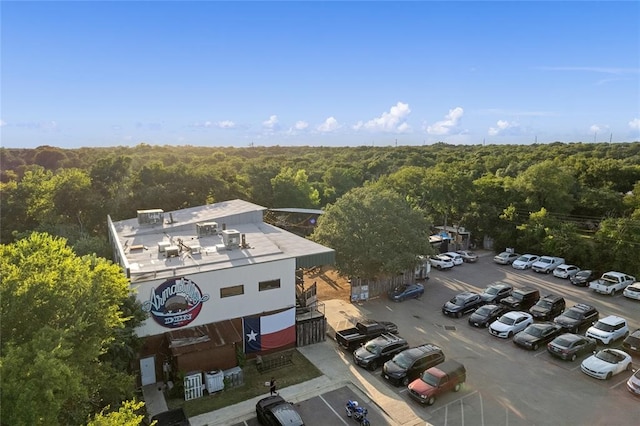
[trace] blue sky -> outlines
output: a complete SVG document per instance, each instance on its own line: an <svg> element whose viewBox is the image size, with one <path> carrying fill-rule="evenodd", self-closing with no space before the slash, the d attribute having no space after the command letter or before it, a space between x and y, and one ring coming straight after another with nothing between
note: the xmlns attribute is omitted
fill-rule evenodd
<svg viewBox="0 0 640 426"><path fill-rule="evenodd" d="M526 2L514 1L434 2L218 2L118 1L32 2L2 1L0 7L2 30L0 117L2 146L31 148L46 145L67 148L147 144L215 146L354 146L423 145L441 141L453 144L639 141L640 132L640 2Z"/></svg>

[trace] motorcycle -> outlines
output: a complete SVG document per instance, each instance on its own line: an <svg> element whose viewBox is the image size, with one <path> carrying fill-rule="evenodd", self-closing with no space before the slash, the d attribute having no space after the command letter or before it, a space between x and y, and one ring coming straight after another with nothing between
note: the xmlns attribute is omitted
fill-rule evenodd
<svg viewBox="0 0 640 426"><path fill-rule="evenodd" d="M370 423L366 416L368 413L367 409L359 406L357 401L353 400L348 400L346 406L346 412L348 417L352 418L357 421L360 425L365 426L370 426Z"/></svg>

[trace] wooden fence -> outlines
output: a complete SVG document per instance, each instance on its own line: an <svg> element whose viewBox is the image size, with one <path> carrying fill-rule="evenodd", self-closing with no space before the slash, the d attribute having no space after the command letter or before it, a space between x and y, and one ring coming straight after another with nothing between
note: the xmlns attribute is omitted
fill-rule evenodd
<svg viewBox="0 0 640 426"><path fill-rule="evenodd" d="M396 287L414 282L414 270L409 270L397 276L374 281L370 280L366 280L359 278L353 278L350 280L351 288L351 302L364 301L373 298L382 296L387 294L388 291Z"/></svg>

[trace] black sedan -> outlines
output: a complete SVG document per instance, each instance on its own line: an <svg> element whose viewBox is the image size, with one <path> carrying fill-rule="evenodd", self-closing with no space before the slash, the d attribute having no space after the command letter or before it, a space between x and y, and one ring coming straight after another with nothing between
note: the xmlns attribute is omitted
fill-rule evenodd
<svg viewBox="0 0 640 426"><path fill-rule="evenodd" d="M596 279L600 275L598 275L592 270L581 270L571 277L570 278L570 283L576 286L584 287L588 286L591 281Z"/></svg>
<svg viewBox="0 0 640 426"><path fill-rule="evenodd" d="M475 311L480 306L484 304L484 303L479 294L472 292L466 291L461 293L460 293L443 305L442 310L443 314L459 318L463 315Z"/></svg>
<svg viewBox="0 0 640 426"><path fill-rule="evenodd" d="M413 298L417 298L421 297L424 293L424 286L419 283L397 287L388 293L390 299L399 302L408 299Z"/></svg>
<svg viewBox="0 0 640 426"><path fill-rule="evenodd" d="M595 351L596 347L596 341L593 339L582 335L567 333L557 337L547 345L547 351L553 356L558 357L564 360L569 360L574 361L578 356Z"/></svg>
<svg viewBox="0 0 640 426"><path fill-rule="evenodd" d="M468 320L469 324L473 326L478 327L486 328L493 322L499 318L503 313L507 312L507 308L503 305L488 304L477 308L471 315Z"/></svg>
<svg viewBox="0 0 640 426"><path fill-rule="evenodd" d="M516 334L513 338L514 344L529 350L537 350L540 346L548 343L559 335L562 331L561 327L555 323L547 322L542 323L537 323L530 325L522 331Z"/></svg>
<svg viewBox="0 0 640 426"><path fill-rule="evenodd" d="M297 426L303 426L304 422L292 403L285 401L280 395L273 395L259 400L256 405L256 413L258 421L263 425L276 426L284 425Z"/></svg>

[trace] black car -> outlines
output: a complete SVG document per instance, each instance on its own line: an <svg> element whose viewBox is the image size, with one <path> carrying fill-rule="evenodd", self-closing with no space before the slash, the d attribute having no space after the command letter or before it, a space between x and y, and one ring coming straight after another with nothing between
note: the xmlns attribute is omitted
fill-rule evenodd
<svg viewBox="0 0 640 426"><path fill-rule="evenodd" d="M552 320L563 312L564 312L566 304L564 298L556 295L547 295L537 301L535 305L530 308L529 312L535 320Z"/></svg>
<svg viewBox="0 0 640 426"><path fill-rule="evenodd" d="M481 327L486 328L493 322L498 319L501 315L507 311L506 307L502 305L489 304L478 307L471 315L468 320L469 324L476 327Z"/></svg>
<svg viewBox="0 0 640 426"><path fill-rule="evenodd" d="M516 334L513 338L513 343L526 349L533 350L537 350L542 345L546 344L559 335L563 331L559 325L549 322L544 323L536 323L529 326L522 331Z"/></svg>
<svg viewBox="0 0 640 426"><path fill-rule="evenodd" d="M571 284L582 287L588 286L590 282L600 276L599 274L592 270L581 270L571 277L570 278Z"/></svg>
<svg viewBox="0 0 640 426"><path fill-rule="evenodd" d="M540 296L538 290L530 287L516 288L512 291L511 295L501 300L500 303L506 306L508 310L527 311L539 300Z"/></svg>
<svg viewBox="0 0 640 426"><path fill-rule="evenodd" d="M292 403L285 401L280 395L273 395L259 400L256 405L256 413L258 421L263 425L274 426L281 426L285 425L290 426L304 426L304 422Z"/></svg>
<svg viewBox="0 0 640 426"><path fill-rule="evenodd" d="M399 353L392 359L384 364L381 375L395 386L401 385L406 386L411 382L417 378L426 370L445 361L445 356L440 347L432 344L426 344L416 347L407 349Z"/></svg>
<svg viewBox="0 0 640 426"><path fill-rule="evenodd" d="M443 314L459 318L463 315L474 311L475 309L484 304L482 299L479 294L472 292L465 291L465 292L460 293L443 305L442 310Z"/></svg>
<svg viewBox="0 0 640 426"><path fill-rule="evenodd" d="M410 347L405 339L393 334L384 334L371 340L353 352L353 357L354 363L370 370L375 370L380 365L389 360L400 352Z"/></svg>
<svg viewBox="0 0 640 426"><path fill-rule="evenodd" d="M552 356L560 358L564 360L569 360L574 361L579 356L583 354L592 353L596 348L597 344L595 340L591 338L582 335L566 333L557 337L547 344L547 350Z"/></svg>
<svg viewBox="0 0 640 426"><path fill-rule="evenodd" d="M622 349L627 352L631 354L635 354L640 355L640 329L636 329L623 340L622 345Z"/></svg>
<svg viewBox="0 0 640 426"><path fill-rule="evenodd" d="M559 325L565 330L573 333L577 333L581 329L589 326L599 318L599 311L593 306L581 303L579 303L566 310L565 312L554 319L554 322Z"/></svg>
<svg viewBox="0 0 640 426"><path fill-rule="evenodd" d="M488 304L497 303L511 294L513 287L509 284L498 282L487 286L480 295L484 302Z"/></svg>

